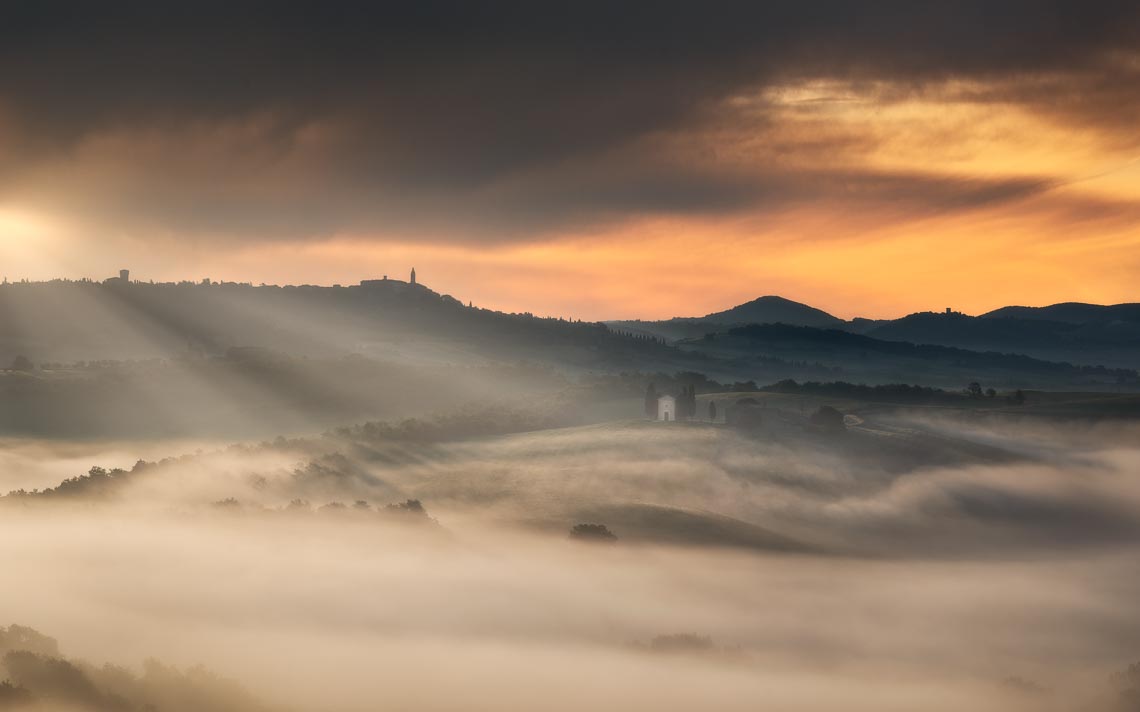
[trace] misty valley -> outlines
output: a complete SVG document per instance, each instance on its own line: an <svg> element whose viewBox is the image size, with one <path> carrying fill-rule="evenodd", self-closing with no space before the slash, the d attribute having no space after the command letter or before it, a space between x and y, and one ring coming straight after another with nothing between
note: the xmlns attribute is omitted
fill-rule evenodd
<svg viewBox="0 0 1140 712"><path fill-rule="evenodd" d="M948 322L940 340L885 338L898 325L845 322L795 302L768 297L724 313L658 322L586 322L480 309L411 281L383 279L346 287L280 287L230 283L145 284L125 276L105 281L0 284L0 558L6 570L0 596L0 710L756 710L1136 710L1140 694L1140 478L1140 384L1128 356L1140 347L1137 312L1069 314L1059 348L993 348L956 335L972 330L1016 339L1030 330L1025 316L925 315ZM1012 321L966 327L967 319Z"/></svg>

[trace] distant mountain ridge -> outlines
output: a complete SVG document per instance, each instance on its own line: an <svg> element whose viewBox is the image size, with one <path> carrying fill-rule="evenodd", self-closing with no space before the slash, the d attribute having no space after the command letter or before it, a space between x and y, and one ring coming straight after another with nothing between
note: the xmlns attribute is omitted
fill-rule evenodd
<svg viewBox="0 0 1140 712"><path fill-rule="evenodd" d="M864 331L877 325L896 323L921 317L940 317L949 316L968 319L1015 319L1054 322L1079 325L1112 322L1140 322L1140 303L1124 303L1105 305L1077 302L1064 302L1040 307L1018 306L1006 306L975 316L952 311L942 312L917 312L893 319L868 319L860 317L844 320L818 308L775 295L766 295L719 312L710 313L702 317L675 317L673 321L683 320L722 324L750 324L779 323L820 328L850 328L854 325L863 327L851 330Z"/></svg>
<svg viewBox="0 0 1140 712"><path fill-rule="evenodd" d="M1008 318L1029 319L1082 324L1116 321L1140 321L1140 303L1124 303L1112 305L1103 305L1075 302L1066 302L1043 307L1009 306L1000 308L981 315L981 319Z"/></svg>
<svg viewBox="0 0 1140 712"><path fill-rule="evenodd" d="M1140 321L1126 321L1134 306L1057 305L1091 321L1084 323L1043 319L1051 309L1031 313L1040 317L972 316L954 312L925 312L894 320L843 320L814 307L772 295L702 317L649 321L589 323L480 309L419 284L394 280L370 280L348 287L275 286L212 282L155 284L117 278L103 282L63 281L0 284L0 367L16 386L28 369L17 362L24 356L44 373L80 371L89 363L170 359L191 363L276 352L301 358L332 359L354 354L396 364L467 366L491 363L535 363L572 372L699 372L728 382L788 378L834 380L841 373L854 382L909 382L949 386L986 377L994 384L1029 388L1039 376L1059 385L1076 386L1093 376L1102 386L1116 374L1041 370L1026 361L881 345L883 341L1030 356L1035 360L1135 370L1140 363ZM750 339L731 331L756 324L788 327L749 332ZM836 332L819 338L799 329ZM859 334L877 341L850 339Z"/></svg>
<svg viewBox="0 0 1140 712"><path fill-rule="evenodd" d="M761 297L729 309L689 320L724 325L766 323L781 323L799 326L809 326L819 328L842 328L847 322L822 310L778 296L770 295Z"/></svg>
<svg viewBox="0 0 1140 712"><path fill-rule="evenodd" d="M1096 364L1076 364L1034 357L1025 354L880 338L838 329L828 329L782 324L755 324L730 327L724 331L678 341L679 348L697 351L721 359L750 363L768 378L782 371L803 373L800 379L813 381L844 380L854 383L929 383L945 388L962 387L973 380L1000 389L1009 389L1047 384L1059 388L1085 388L1094 389L1135 388L1140 382L1140 376L1134 367L1108 367Z"/></svg>
<svg viewBox="0 0 1140 712"><path fill-rule="evenodd" d="M771 324L842 330L884 340L1027 355L1041 359L1079 364L1100 364L1129 368L1140 366L1140 303L1101 305L1070 302L1041 307L1007 306L976 317L954 311L918 312L895 319L874 319L856 318L846 321L811 306L776 296L764 296L746 303L701 317L677 318L654 322L609 322L613 326L636 333L659 337L675 343L732 327Z"/></svg>

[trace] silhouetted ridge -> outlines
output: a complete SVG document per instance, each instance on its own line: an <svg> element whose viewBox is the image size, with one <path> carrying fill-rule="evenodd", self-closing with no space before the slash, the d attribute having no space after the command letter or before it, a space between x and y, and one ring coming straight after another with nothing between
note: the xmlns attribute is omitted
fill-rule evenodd
<svg viewBox="0 0 1140 712"><path fill-rule="evenodd" d="M1057 332L1073 328L1068 323L1016 318L987 318L975 317L960 313L922 312L879 324L865 331L866 335L881 339L945 345L960 345L972 347L1003 344L1010 348L1053 345L1057 343Z"/></svg>
<svg viewBox="0 0 1140 712"><path fill-rule="evenodd" d="M117 279L107 282L59 281L0 285L0 362L6 366L22 355L35 363L164 358L192 355L214 357L232 353L231 348L257 347L296 356L338 356L350 353L376 354L415 361L470 362L475 359L550 360L601 368L613 362L629 368L670 350L656 341L627 338L599 323L521 313L511 314L465 305L449 295L440 294L421 284L389 279L365 280L358 286L340 287L255 285L239 283L124 283Z"/></svg>
<svg viewBox="0 0 1140 712"><path fill-rule="evenodd" d="M897 320L882 322L855 330L875 338L962 347L969 349L1024 353L1041 359L1133 367L1140 355L1140 305L1124 304L1106 307L1080 304L1064 304L1046 308L1007 307L977 318L960 313L927 312L912 314Z"/></svg>
<svg viewBox="0 0 1140 712"><path fill-rule="evenodd" d="M980 315L985 319L1011 318L1060 322L1075 324L1100 323L1114 321L1140 322L1140 303L1125 303L1113 305L1101 305L1073 302L1066 302L1043 307L1008 306Z"/></svg>
<svg viewBox="0 0 1140 712"><path fill-rule="evenodd" d="M724 311L709 314L694 320L724 325L747 324L769 324L780 323L801 326L826 327L840 327L846 322L828 313L810 306L777 296L763 296Z"/></svg>

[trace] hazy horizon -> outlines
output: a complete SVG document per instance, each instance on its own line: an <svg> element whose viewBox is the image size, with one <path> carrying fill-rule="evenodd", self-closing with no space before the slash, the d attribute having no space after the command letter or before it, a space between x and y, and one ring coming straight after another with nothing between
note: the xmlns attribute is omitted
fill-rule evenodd
<svg viewBox="0 0 1140 712"><path fill-rule="evenodd" d="M417 278L418 283L438 293L455 297L465 304L469 301L476 307L509 313L531 313L539 317L580 319L587 321L665 320L675 318L694 318L723 311L766 297L777 297L818 309L844 320L863 318L888 320L925 312L944 312L946 308L972 316L979 316L1004 307L1027 307L1036 308L1067 304L1088 304L1096 306L1138 303L1133 301L1099 303L1068 299L1031 304L1022 302L997 303L975 312L965 311L951 304L936 306L932 305L910 311L874 314L849 306L843 309L832 309L782 293L765 293L742 297L740 301L715 305L700 313L674 314L657 313L650 315L611 315L598 317L561 313L543 313L525 304L496 305L480 303L462 298L444 285L428 282L421 273ZM139 274L130 269L131 280L161 284L199 283L204 279L210 279L212 283L249 284L253 286L286 287L316 286L326 288L359 286L360 282L385 278L396 281L408 282L408 273L390 272L367 274L351 280L319 282L307 281L294 282L276 281L256 282L240 275L223 278L206 275L199 276L176 274L163 278ZM45 283L60 280L102 282L111 276L98 277L87 274L57 275L39 278L1 276L10 283L25 281L31 283Z"/></svg>

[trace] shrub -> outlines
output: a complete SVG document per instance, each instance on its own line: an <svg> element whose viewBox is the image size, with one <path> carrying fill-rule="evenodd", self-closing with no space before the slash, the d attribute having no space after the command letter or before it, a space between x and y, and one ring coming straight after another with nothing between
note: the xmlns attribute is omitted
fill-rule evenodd
<svg viewBox="0 0 1140 712"><path fill-rule="evenodd" d="M617 536L613 533L603 524L580 523L573 526L570 531L569 537L575 540L597 542L613 543L617 541Z"/></svg>

